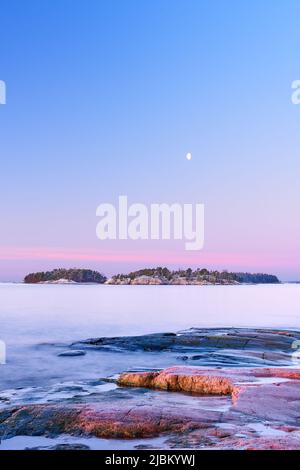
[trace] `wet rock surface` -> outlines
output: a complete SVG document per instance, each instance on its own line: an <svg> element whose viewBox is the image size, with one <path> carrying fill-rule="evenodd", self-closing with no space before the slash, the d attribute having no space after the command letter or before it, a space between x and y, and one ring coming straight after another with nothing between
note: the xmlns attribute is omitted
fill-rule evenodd
<svg viewBox="0 0 300 470"><path fill-rule="evenodd" d="M77 350L65 350L67 351L63 351L58 354L59 357L72 357L83 356L87 353L85 351Z"/></svg>
<svg viewBox="0 0 300 470"><path fill-rule="evenodd" d="M245 449L300 449L300 370L292 360L293 342L300 339L300 333L293 331L238 329L191 329L184 332L125 337L90 339L70 346L69 350L88 348L102 351L108 349L118 354L123 351L143 351L148 354L159 353L164 357L171 352L177 365L160 370L142 370L122 372L119 377L82 385L61 387L66 397L54 400L49 393L45 402L14 403L9 406L3 404L0 410L0 436L3 441L18 436L43 436L51 438L64 435L103 439L146 440L138 446L153 448L153 444L147 444L147 439L161 437L156 448ZM55 450L61 444L46 447ZM45 447L31 446L36 449ZM56 387L55 393L61 393Z"/></svg>
<svg viewBox="0 0 300 470"><path fill-rule="evenodd" d="M299 411L300 389L299 371L291 369L281 377L281 369L222 369L188 368L183 367L170 369L157 373L139 373L122 375L119 380L122 385L119 394L113 393L96 402L84 403L26 405L8 408L0 412L0 432L3 440L18 436L40 436L53 437L68 434L72 436L93 436L104 439L126 439L149 438L159 436L164 438L161 448L190 448L263 449L300 448L300 424ZM147 389L158 378L159 386L169 391ZM186 394L186 389L194 393Z"/></svg>
<svg viewBox="0 0 300 470"><path fill-rule="evenodd" d="M209 425L220 418L221 413L207 410L205 416L195 413L195 409L185 411L184 416L179 408L155 406L143 404L138 400L130 407L125 403L96 404L84 405L29 405L7 410L6 414L0 413L0 431L3 438L9 438L18 435L29 435L53 437L62 434L93 436L101 438L117 438L130 439L142 437L153 437L165 432L178 433Z"/></svg>
<svg viewBox="0 0 300 470"><path fill-rule="evenodd" d="M25 450L29 450L33 451L38 450L54 450L58 451L73 450L81 450L79 451L86 450L90 450L89 446L88 446L81 444L58 444L53 446L49 446L31 447L25 448Z"/></svg>
<svg viewBox="0 0 300 470"><path fill-rule="evenodd" d="M207 365L233 366L270 365L274 364L283 366L290 365L291 356L295 342L300 340L300 332L292 331L244 328L240 329L226 328L206 329L192 328L175 333L173 332L159 333L138 336L110 337L93 338L72 344L70 348L90 349L119 352L126 351L161 352L173 352L177 353L176 359L193 363Z"/></svg>

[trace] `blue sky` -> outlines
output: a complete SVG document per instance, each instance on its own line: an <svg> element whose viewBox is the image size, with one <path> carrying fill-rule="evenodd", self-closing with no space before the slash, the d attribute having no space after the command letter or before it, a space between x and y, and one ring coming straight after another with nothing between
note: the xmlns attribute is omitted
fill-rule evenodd
<svg viewBox="0 0 300 470"><path fill-rule="evenodd" d="M178 266L194 265L242 270L274 272L284 279L300 279L300 260L299 239L300 107L291 103L291 82L300 78L298 46L300 42L299 18L300 4L296 1L194 1L172 0L134 1L1 0L0 56L0 78L7 84L7 104L0 107L0 152L1 166L0 207L2 220L0 238L0 280L20 279L29 271L60 266L88 266L111 273L148 265L164 264ZM119 194L126 194L131 202L204 202L206 209L205 249L197 254L184 252L183 245L172 242L101 242L95 237L96 207L102 202L115 202ZM184 156L189 150L194 156L189 163Z"/></svg>

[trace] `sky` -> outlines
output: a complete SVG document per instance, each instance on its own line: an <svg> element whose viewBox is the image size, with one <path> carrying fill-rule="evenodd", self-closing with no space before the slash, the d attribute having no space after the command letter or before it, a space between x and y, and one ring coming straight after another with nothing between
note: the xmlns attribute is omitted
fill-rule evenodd
<svg viewBox="0 0 300 470"><path fill-rule="evenodd" d="M0 105L0 281L19 281L29 272L64 267L83 267L96 269L109 275L147 266L192 267L274 273L284 280L300 280L300 188L300 107L291 102L291 83L300 78L299 29L300 4L298 0L233 0L212 2L208 0L153 0L148 2L135 0L2 0L0 7L0 80L6 81L7 105ZM96 207L103 202L117 204L119 195L127 195L129 203L203 203L205 207L205 243L202 251L185 251L183 241L161 240L99 240L96 236ZM192 153L192 160L186 160L187 151Z"/></svg>

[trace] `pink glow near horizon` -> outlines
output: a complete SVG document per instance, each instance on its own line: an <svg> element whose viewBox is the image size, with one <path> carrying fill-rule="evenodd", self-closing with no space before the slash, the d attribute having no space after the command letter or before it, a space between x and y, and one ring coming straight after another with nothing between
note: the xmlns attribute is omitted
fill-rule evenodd
<svg viewBox="0 0 300 470"><path fill-rule="evenodd" d="M272 255L258 253L254 254L205 252L180 254L166 251L144 252L109 252L101 253L95 250L79 250L60 248L41 247L39 248L0 247L0 261L42 260L40 261L55 260L58 262L69 261L78 261L114 263L144 263L160 265L173 265L178 263L181 265L222 267L222 269L242 268L246 270L250 269L254 270L270 268L271 269L277 269L281 266L294 268L299 266L300 258L293 255L283 256L278 255L275 259ZM47 266L41 265L41 270L47 269Z"/></svg>

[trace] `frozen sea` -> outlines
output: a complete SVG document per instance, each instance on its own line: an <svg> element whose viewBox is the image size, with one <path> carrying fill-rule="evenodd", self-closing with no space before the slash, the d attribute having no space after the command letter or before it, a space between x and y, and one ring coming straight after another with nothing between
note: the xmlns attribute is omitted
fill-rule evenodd
<svg viewBox="0 0 300 470"><path fill-rule="evenodd" d="M300 284L220 286L117 286L95 285L34 285L1 283L0 288L0 339L6 343L7 353L7 363L0 366L0 390L10 387L20 387L48 383L52 384L62 379L67 380L101 377L115 374L131 366L130 354L123 360L124 355L91 351L85 356L74 358L57 356L68 343L92 337L134 335L158 332L173 332L192 327L259 327L300 329ZM132 353L132 365L147 366L148 359Z"/></svg>
<svg viewBox="0 0 300 470"><path fill-rule="evenodd" d="M24 403L46 403L77 399L109 392L117 386L100 380L127 370L162 368L176 363L176 355L154 352L122 352L87 350L85 355L76 357L62 357L58 355L73 342L93 337L147 334L157 332L175 332L193 327L258 327L292 329L300 329L300 284L217 286L117 286L95 285L34 285L2 283L0 287L0 340L6 343L6 364L0 365L0 407ZM22 448L26 439L2 442L0 448ZM108 446L101 441L100 446Z"/></svg>

